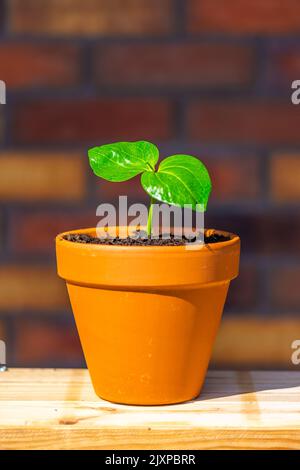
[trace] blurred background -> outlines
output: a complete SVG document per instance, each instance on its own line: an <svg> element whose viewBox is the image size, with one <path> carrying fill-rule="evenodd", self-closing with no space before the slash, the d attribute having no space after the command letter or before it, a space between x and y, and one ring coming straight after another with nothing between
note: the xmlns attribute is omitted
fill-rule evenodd
<svg viewBox="0 0 300 470"><path fill-rule="evenodd" d="M122 140L151 140L159 146L162 157L176 153L188 153L200 157L209 169L213 182L213 191L206 216L206 226L234 231L242 238L241 272L238 279L232 283L211 366L218 368L298 368L291 363L291 343L300 336L300 107L291 103L291 82L300 78L300 1L294 0L0 0L0 78L7 84L7 104L0 107L0 338L7 342L8 366L75 367L85 365L64 283L56 275L54 237L60 231L93 226L97 223L95 208L101 202L114 202L119 194L127 194L135 203L145 200L137 179L117 186L101 181L92 175L87 163L87 149L93 145Z"/></svg>

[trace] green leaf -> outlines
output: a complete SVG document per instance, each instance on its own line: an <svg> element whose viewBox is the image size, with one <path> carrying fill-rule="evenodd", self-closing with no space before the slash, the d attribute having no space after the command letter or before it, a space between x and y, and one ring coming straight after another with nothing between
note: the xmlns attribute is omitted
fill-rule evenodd
<svg viewBox="0 0 300 470"><path fill-rule="evenodd" d="M136 142L122 142L104 145L90 149L88 153L90 165L94 173L98 176L112 182L120 182L128 180L145 171L154 171L156 163L157 163L159 154L157 147L152 143L144 141L138 141Z"/></svg>
<svg viewBox="0 0 300 470"><path fill-rule="evenodd" d="M186 204L191 204L194 210L197 204L203 204L205 210L207 205L208 200L211 190L211 181L207 170L203 163L194 157L186 155L174 155L162 161L157 172L146 172L142 174L141 181L143 187L149 195L158 201L182 207Z"/></svg>

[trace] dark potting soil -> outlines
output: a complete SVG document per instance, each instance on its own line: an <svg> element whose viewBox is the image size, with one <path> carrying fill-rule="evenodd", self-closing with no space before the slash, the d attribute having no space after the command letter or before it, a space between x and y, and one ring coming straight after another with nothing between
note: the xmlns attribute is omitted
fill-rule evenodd
<svg viewBox="0 0 300 470"><path fill-rule="evenodd" d="M64 236L64 239L68 241L86 244L116 245L121 246L181 246L189 243L188 239L176 239L171 234L171 238L165 239L161 238L155 239L149 239L146 233L142 232L139 232L136 238L118 238L120 237L112 238L102 239L85 234L68 234ZM209 235L205 235L204 240L205 244L208 244L222 242L230 240L230 237L221 234L213 233Z"/></svg>

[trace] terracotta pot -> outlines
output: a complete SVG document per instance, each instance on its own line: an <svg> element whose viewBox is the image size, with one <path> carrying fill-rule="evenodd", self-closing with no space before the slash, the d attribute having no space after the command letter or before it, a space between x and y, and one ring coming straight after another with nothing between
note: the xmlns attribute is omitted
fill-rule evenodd
<svg viewBox="0 0 300 470"><path fill-rule="evenodd" d="M66 282L83 350L94 388L99 397L118 403L142 405L168 404L190 400L199 394L204 380L230 281L238 275L240 240L236 235L220 232L231 236L229 241L206 245L190 251L183 246L157 247L145 246L110 246L75 243L62 239L66 233L87 233L95 236L95 229L85 229L59 234L56 239L58 273Z"/></svg>

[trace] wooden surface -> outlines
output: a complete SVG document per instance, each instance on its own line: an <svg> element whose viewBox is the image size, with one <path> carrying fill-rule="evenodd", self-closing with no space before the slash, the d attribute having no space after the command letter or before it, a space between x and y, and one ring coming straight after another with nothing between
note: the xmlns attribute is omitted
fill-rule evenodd
<svg viewBox="0 0 300 470"><path fill-rule="evenodd" d="M14 369L0 374L0 449L223 449L300 449L300 372L209 372L203 392L197 400L179 405L147 407L138 407L113 404L100 399L94 394L87 370L64 370Z"/></svg>

